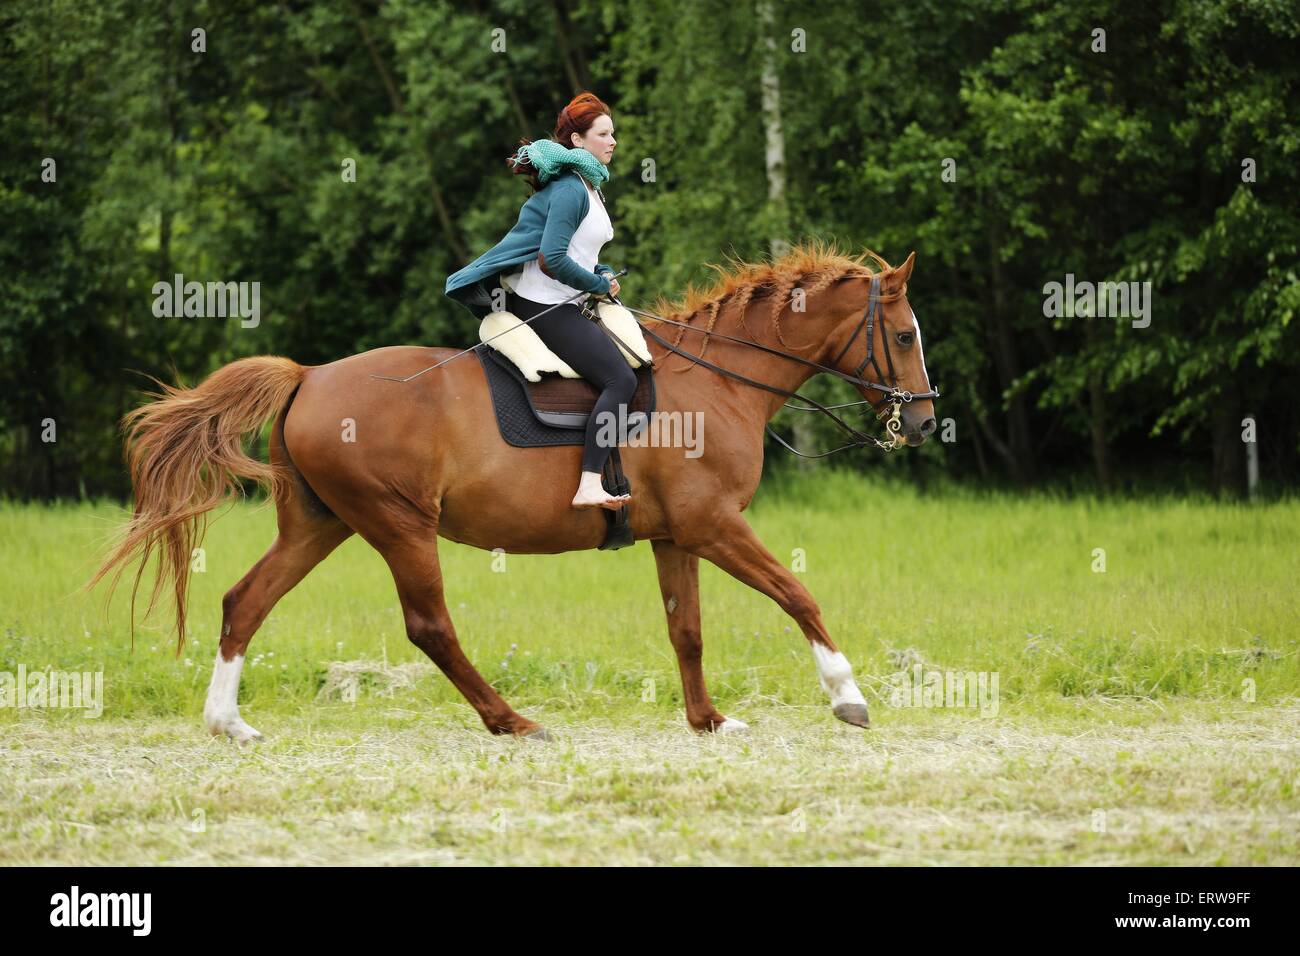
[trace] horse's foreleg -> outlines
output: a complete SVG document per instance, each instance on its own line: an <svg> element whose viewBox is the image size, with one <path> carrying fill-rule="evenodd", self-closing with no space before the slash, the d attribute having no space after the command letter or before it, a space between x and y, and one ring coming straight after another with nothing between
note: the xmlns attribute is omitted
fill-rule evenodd
<svg viewBox="0 0 1300 956"><path fill-rule="evenodd" d="M802 583L769 552L743 518L737 514L721 525L714 524L709 529L709 540L684 545L692 552L710 561L734 577L770 597L798 623L810 644L822 687L830 695L835 716L848 723L863 727L870 726L866 702L853 677L852 669L843 653L837 649L822 621L817 603Z"/></svg>
<svg viewBox="0 0 1300 956"><path fill-rule="evenodd" d="M652 540L652 546L657 566L659 582L666 610L670 640L676 652L683 689L688 722L697 732L731 733L748 729L743 722L722 716L714 707L707 690L703 676L698 574L698 557L667 540Z"/></svg>
<svg viewBox="0 0 1300 956"><path fill-rule="evenodd" d="M239 683L247 645L276 602L353 532L333 517L311 521L282 522L279 535L269 550L223 598L223 620L220 642L204 708L205 723L213 735L225 734L240 743L261 739L261 734L241 719L237 702Z"/></svg>

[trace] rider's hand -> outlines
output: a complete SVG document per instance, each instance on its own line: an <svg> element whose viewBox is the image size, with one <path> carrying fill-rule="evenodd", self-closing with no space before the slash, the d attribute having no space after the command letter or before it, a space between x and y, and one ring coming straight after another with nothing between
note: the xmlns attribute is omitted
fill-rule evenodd
<svg viewBox="0 0 1300 956"><path fill-rule="evenodd" d="M612 297L619 295L620 286L618 280L611 275L606 273L609 279L610 287L608 294Z"/></svg>

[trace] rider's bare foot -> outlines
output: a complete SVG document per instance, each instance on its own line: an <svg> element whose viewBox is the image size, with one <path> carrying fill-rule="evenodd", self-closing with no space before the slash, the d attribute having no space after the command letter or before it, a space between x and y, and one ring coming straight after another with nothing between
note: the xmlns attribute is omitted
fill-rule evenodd
<svg viewBox="0 0 1300 956"><path fill-rule="evenodd" d="M630 495L614 496L609 494L604 488L601 482L599 473L583 471L579 488L572 501L572 507L577 508L604 507L613 510L617 510L630 502Z"/></svg>

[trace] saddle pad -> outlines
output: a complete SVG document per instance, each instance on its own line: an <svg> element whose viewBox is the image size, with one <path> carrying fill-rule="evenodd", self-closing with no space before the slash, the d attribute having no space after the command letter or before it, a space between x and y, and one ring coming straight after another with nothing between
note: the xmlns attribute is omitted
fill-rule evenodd
<svg viewBox="0 0 1300 956"><path fill-rule="evenodd" d="M503 311L489 314L481 322L479 332L480 340L507 357L531 383L540 381L542 373L554 372L567 379L581 379L580 375L554 353L542 340L532 328L510 312ZM634 369L652 360L641 329L631 312L616 303L601 301L596 304L597 312L605 325L623 345L616 344L619 351Z"/></svg>
<svg viewBox="0 0 1300 956"><path fill-rule="evenodd" d="M598 394L595 388L584 380L566 380L553 375L532 388L517 367L491 348L474 348L486 377L501 435L506 442L517 447L531 447L561 445L583 445L585 437L585 421ZM653 412L655 407L653 374L648 366L637 371L638 384L629 412ZM542 414L550 414L553 421L562 420L567 410L569 425L549 424L539 418L536 403L542 406ZM628 437L633 437L644 428L648 418L629 425ZM586 409L575 413L574 408Z"/></svg>

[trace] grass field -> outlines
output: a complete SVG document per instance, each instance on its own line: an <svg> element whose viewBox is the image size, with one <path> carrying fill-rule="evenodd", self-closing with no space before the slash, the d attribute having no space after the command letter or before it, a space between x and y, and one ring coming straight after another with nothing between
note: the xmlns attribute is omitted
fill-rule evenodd
<svg viewBox="0 0 1300 956"><path fill-rule="evenodd" d="M205 571L193 575L190 640L178 660L164 620L138 630L132 652L123 590L105 618L100 598L78 595L119 515L116 506L0 506L0 670L103 672L103 716L65 709L0 706L0 863L462 863L1294 863L1300 854L1299 502L1245 506L1171 499L1114 502L914 490L832 473L810 483L766 482L748 514L772 552L800 571L873 707L868 732L834 721L803 637L773 603L708 566L702 566L706 676L719 709L752 725L746 737L698 738L686 726L649 544L619 552L505 557L442 542L449 601L466 653L519 711L547 726L558 740L543 745L490 737L474 712L405 639L392 582L379 556L353 538L278 605L251 645L241 693L241 712L268 740L244 750L206 735L200 715L220 623L220 598L273 540L273 511L240 504L213 524L205 542ZM996 677L996 707L902 706L891 682L917 670Z"/></svg>

